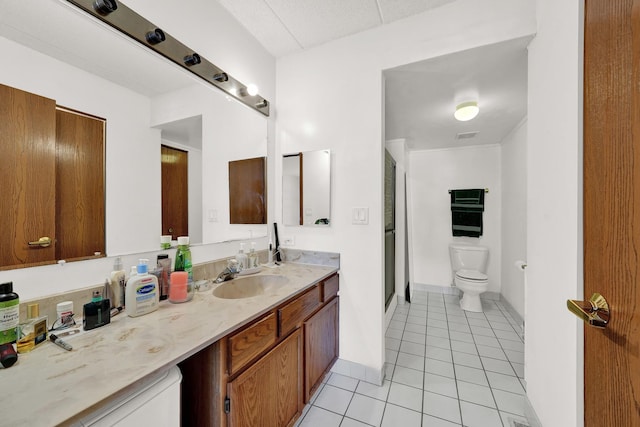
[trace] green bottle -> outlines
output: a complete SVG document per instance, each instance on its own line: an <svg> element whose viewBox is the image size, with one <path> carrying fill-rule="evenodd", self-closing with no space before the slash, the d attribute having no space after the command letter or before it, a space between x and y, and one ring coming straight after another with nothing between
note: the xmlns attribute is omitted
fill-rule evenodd
<svg viewBox="0 0 640 427"><path fill-rule="evenodd" d="M13 292L13 283L10 282L0 284L0 344L4 344L16 342L17 338L17 329L19 322L19 297L17 293Z"/></svg>
<svg viewBox="0 0 640 427"><path fill-rule="evenodd" d="M175 262L174 271L186 271L188 274L188 279L193 281L192 264L192 259L191 252L189 246L189 236L178 237L178 249L177 249Z"/></svg>

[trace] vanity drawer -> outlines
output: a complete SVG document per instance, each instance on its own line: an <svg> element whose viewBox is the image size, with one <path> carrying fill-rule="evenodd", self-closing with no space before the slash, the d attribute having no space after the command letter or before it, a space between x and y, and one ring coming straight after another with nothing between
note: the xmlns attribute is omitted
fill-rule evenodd
<svg viewBox="0 0 640 427"><path fill-rule="evenodd" d="M279 328L279 335L280 337L284 336L299 325L317 309L321 304L320 287L316 285L311 289L283 307L278 310Z"/></svg>
<svg viewBox="0 0 640 427"><path fill-rule="evenodd" d="M277 341L277 321L275 313L270 314L243 330L228 337L228 371L229 375L233 375L241 369L250 361L269 348Z"/></svg>
<svg viewBox="0 0 640 427"><path fill-rule="evenodd" d="M330 300L338 294L339 288L339 278L338 274L334 274L334 275L324 280L323 285L323 295L322 302L326 302Z"/></svg>

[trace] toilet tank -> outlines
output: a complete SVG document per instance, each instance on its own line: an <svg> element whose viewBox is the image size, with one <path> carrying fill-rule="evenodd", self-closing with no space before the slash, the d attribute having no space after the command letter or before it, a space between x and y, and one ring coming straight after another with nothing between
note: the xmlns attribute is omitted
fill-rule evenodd
<svg viewBox="0 0 640 427"><path fill-rule="evenodd" d="M489 251L487 247L455 244L451 244L449 248L451 264L453 273L462 269L475 270L486 274Z"/></svg>

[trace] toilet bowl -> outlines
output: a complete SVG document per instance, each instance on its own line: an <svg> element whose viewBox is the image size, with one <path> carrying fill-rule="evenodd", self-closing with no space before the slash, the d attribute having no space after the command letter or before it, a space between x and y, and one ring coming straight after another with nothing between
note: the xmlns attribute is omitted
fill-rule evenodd
<svg viewBox="0 0 640 427"><path fill-rule="evenodd" d="M461 308L466 311L477 312L483 312L483 310L480 295L488 289L488 277L484 274L474 270L460 270L455 273L454 285L463 292L463 296L460 301Z"/></svg>
<svg viewBox="0 0 640 427"><path fill-rule="evenodd" d="M457 287L463 294L460 303L461 308L466 311L477 312L483 311L480 295L488 289L488 278L486 271L489 251L487 247L465 245L451 244L449 248L453 277L453 285Z"/></svg>

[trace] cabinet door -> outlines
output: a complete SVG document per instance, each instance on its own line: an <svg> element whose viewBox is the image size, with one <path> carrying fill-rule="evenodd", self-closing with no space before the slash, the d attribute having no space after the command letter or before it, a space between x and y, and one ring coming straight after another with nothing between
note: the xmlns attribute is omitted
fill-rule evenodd
<svg viewBox="0 0 640 427"><path fill-rule="evenodd" d="M97 253L105 255L105 120L68 110L58 108L56 115L56 230L57 237L56 250L56 259L70 260L75 258L92 257Z"/></svg>
<svg viewBox="0 0 640 427"><path fill-rule="evenodd" d="M331 367L338 357L339 351L339 297L335 297L313 316L304 323L305 357L305 391L304 402L308 402L310 398L320 384L323 376Z"/></svg>
<svg viewBox="0 0 640 427"><path fill-rule="evenodd" d="M0 170L0 216L3 226L3 240L0 246L0 267L14 267L27 264L33 265L55 260L55 138L56 116L55 101L36 95L6 86L0 84L0 150L2 157L2 166ZM49 247L29 246L29 242L37 241L42 237L49 237L52 243Z"/></svg>
<svg viewBox="0 0 640 427"><path fill-rule="evenodd" d="M230 411L228 417L228 425L235 427L248 426L246 427L264 426L283 427L292 425L301 414L302 408L302 337L300 329L298 329L234 380L228 383L227 390L230 401Z"/></svg>

